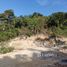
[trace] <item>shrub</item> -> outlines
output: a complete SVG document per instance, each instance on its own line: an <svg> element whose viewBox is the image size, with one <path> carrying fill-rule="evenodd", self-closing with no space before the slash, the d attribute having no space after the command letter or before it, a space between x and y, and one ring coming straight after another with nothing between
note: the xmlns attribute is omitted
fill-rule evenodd
<svg viewBox="0 0 67 67"><path fill-rule="evenodd" d="M0 53L4 54L7 53L11 52L15 49L12 47L6 47L2 46L1 48L0 46Z"/></svg>
<svg viewBox="0 0 67 67"><path fill-rule="evenodd" d="M11 29L7 31L0 32L0 43L2 41L6 41L19 35L19 31L16 29Z"/></svg>

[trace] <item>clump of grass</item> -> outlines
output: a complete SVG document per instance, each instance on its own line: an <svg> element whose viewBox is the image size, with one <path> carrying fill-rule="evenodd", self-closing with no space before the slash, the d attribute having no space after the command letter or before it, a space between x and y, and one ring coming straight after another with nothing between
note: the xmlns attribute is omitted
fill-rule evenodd
<svg viewBox="0 0 67 67"><path fill-rule="evenodd" d="M8 53L13 51L15 49L13 47L9 47L6 42L0 42L0 54L3 54Z"/></svg>
<svg viewBox="0 0 67 67"><path fill-rule="evenodd" d="M0 46L0 53L3 54L8 53L13 51L15 49L12 47L6 47L2 46L1 48Z"/></svg>

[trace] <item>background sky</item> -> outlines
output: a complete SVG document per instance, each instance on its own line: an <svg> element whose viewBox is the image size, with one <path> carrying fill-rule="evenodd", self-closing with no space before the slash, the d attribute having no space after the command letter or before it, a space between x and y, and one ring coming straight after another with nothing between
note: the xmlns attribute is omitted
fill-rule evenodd
<svg viewBox="0 0 67 67"><path fill-rule="evenodd" d="M55 12L67 12L67 0L0 0L0 13L1 13L8 9L13 9L15 13L15 15L19 16L22 15L28 15L34 13L32 12L37 12L41 13L45 15L49 15Z"/></svg>

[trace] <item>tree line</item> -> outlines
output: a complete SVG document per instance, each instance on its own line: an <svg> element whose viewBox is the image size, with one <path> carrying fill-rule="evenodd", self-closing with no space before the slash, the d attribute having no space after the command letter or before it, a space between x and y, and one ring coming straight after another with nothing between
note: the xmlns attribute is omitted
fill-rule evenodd
<svg viewBox="0 0 67 67"><path fill-rule="evenodd" d="M30 36L34 34L45 33L46 32L51 33L56 35L60 35L67 36L67 12L57 12L52 14L48 16L45 16L40 13L36 12L35 12L31 15L26 16L22 16L22 15L18 17L16 16L15 15L13 10L9 9L10 10L6 10L2 13L0 13L0 41L3 41L8 40L17 36L21 35L25 35Z"/></svg>

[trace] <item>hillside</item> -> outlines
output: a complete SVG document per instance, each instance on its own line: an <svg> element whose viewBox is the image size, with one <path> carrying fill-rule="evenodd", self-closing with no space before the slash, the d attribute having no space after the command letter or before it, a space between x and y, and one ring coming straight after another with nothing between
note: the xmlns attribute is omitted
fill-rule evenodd
<svg viewBox="0 0 67 67"><path fill-rule="evenodd" d="M50 67L48 66L53 67L57 67L57 65L61 66L61 67L64 65L61 65L67 63L67 58L66 60L67 56L67 12L60 12L52 13L51 15L47 16L45 16L39 13L35 12L33 14L26 16L19 16L17 17L14 12L14 11L10 9L11 10L6 10L2 13L0 15L0 67L23 67L21 66L26 67ZM66 65L65 67L67 67Z"/></svg>
<svg viewBox="0 0 67 67"><path fill-rule="evenodd" d="M33 35L39 34L43 33L41 34L46 34L44 33L51 35L60 36L58 35L63 36L67 37L67 12L60 12L52 13L51 15L47 16L45 16L40 13L34 12L33 14L26 16L18 16L20 17L15 16L14 11L10 9L11 10L6 10L2 13L0 15L0 42L9 40L18 36L25 35L25 36L29 36L29 37Z"/></svg>
<svg viewBox="0 0 67 67"><path fill-rule="evenodd" d="M61 46L65 46L65 44L60 46L60 48L59 45L56 49L55 47L57 46L53 47L55 46L50 47L45 45L40 44L40 46L38 41L38 46L34 41L38 38L44 39L49 37L46 35L40 34L38 35L37 35L25 38L26 37L18 37L14 39L13 39L8 42L9 46L14 47L14 51L6 54L0 54L0 67L23 67L21 66L26 67L35 67L33 66L38 67L44 66L42 67L47 66L48 67L48 65L52 66L53 67L55 66L53 64L59 61L60 59L65 58L67 57L67 49L65 49L62 47ZM64 38L61 40L67 42L67 38ZM45 53L43 57L41 54L43 51ZM50 58L50 54L52 57L53 58ZM48 43L48 41L44 42L47 43ZM58 55L58 56L55 55L59 54ZM49 56L46 56L47 55ZM45 58L47 59L44 59Z"/></svg>

